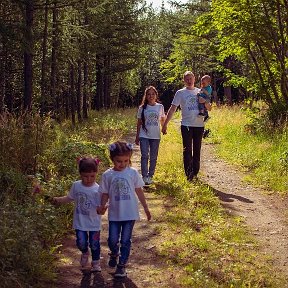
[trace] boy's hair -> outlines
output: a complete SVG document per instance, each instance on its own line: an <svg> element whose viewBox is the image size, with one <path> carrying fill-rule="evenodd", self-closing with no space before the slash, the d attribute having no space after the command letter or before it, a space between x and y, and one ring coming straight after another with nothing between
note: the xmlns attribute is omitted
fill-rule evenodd
<svg viewBox="0 0 288 288"><path fill-rule="evenodd" d="M145 132L147 132L147 129L145 123L144 111L147 107L148 103L148 101L146 97L147 97L147 93L150 89L154 90L154 91L156 95L156 102L158 102L158 93L157 89L153 86L149 86L145 89L144 94L142 100L141 106L142 108L141 119L142 123L142 127Z"/></svg>
<svg viewBox="0 0 288 288"><path fill-rule="evenodd" d="M208 82L211 82L211 77L209 75L205 75L201 77L201 81L202 80L206 79L210 81Z"/></svg>
<svg viewBox="0 0 288 288"><path fill-rule="evenodd" d="M118 141L109 145L110 154L110 158L113 162L114 157L119 156L129 155L131 158L132 154L133 148L133 145L130 143L119 141Z"/></svg>
<svg viewBox="0 0 288 288"><path fill-rule="evenodd" d="M99 160L97 158L87 157L83 157L85 158L81 158L78 163L79 171L79 173L85 173L94 172L98 172L98 168Z"/></svg>
<svg viewBox="0 0 288 288"><path fill-rule="evenodd" d="M189 71L184 72L183 77L183 78L188 75L193 75L191 76L195 77L194 73L188 70Z"/></svg>

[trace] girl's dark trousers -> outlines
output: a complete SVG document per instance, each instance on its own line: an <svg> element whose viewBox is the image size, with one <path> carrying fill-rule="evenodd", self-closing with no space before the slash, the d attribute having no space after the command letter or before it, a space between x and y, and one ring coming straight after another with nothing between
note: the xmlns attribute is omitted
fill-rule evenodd
<svg viewBox="0 0 288 288"><path fill-rule="evenodd" d="M181 126L181 130L183 147L183 157L184 167L185 173L189 181L189 179L191 179L198 174L200 167L200 156L201 146L204 129L204 127L199 127Z"/></svg>

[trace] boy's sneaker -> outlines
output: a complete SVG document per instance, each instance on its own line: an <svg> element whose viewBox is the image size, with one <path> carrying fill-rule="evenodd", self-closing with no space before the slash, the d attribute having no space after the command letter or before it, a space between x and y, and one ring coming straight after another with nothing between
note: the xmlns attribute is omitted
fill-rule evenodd
<svg viewBox="0 0 288 288"><path fill-rule="evenodd" d="M117 266L117 257L119 256L111 255L110 254L110 258L108 263L109 267L114 268Z"/></svg>
<svg viewBox="0 0 288 288"><path fill-rule="evenodd" d="M101 272L100 261L101 260L94 260L96 261L92 261L91 264L91 272Z"/></svg>
<svg viewBox="0 0 288 288"><path fill-rule="evenodd" d="M80 260L80 264L83 268L84 267L87 265L89 257L89 253L90 255L89 251L85 253L82 253Z"/></svg>
<svg viewBox="0 0 288 288"><path fill-rule="evenodd" d="M211 129L205 129L203 133L203 138L207 138L209 136L210 130Z"/></svg>
<svg viewBox="0 0 288 288"><path fill-rule="evenodd" d="M125 268L125 265L119 265L118 263L114 276L116 277L120 277L118 278L122 277L126 277L127 275Z"/></svg>

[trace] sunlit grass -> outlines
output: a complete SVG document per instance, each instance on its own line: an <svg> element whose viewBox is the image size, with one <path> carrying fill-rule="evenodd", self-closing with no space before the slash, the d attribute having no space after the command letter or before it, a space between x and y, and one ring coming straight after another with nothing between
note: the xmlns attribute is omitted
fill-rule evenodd
<svg viewBox="0 0 288 288"><path fill-rule="evenodd" d="M210 141L216 144L217 152L220 156L232 163L239 165L250 173L245 179L271 190L277 191L284 193L288 193L288 130L271 132L254 132L249 129L250 120L238 106L228 107L214 108L210 114L211 118L207 125L212 131Z"/></svg>
<svg viewBox="0 0 288 288"><path fill-rule="evenodd" d="M161 244L158 248L159 252L167 261L170 266L175 267L174 273L181 273L177 277L183 287L264 287L280 287L284 283L280 276L267 262L268 258L259 252L257 242L251 237L241 218L228 216L221 206L219 200L214 194L210 187L198 181L191 183L186 180L182 162L182 143L178 125L174 125L172 120L166 136L162 137L157 165L156 180L157 194L166 195L166 213L161 216L161 220L167 224L161 227L158 231L162 240Z"/></svg>

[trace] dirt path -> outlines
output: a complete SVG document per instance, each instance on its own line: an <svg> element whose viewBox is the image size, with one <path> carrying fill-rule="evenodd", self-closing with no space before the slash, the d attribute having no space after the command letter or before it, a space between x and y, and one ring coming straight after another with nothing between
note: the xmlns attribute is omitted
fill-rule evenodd
<svg viewBox="0 0 288 288"><path fill-rule="evenodd" d="M87 270L82 272L79 265L80 253L76 247L75 242L75 236L71 235L64 241L63 246L59 255L58 268L58 279L54 287L57 288L86 288L90 287L105 288L111 287L118 288L122 287L129 288L143 288L166 287L177 288L177 282L172 273L167 273L167 267L157 254L155 249L161 241L158 236L157 228L161 224L161 216L164 212L165 206L164 200L152 193L153 187L149 191L146 190L145 195L153 217L152 221L147 222L145 213L140 206L140 221L136 222L133 232L132 245L131 253L127 267L127 271L128 277L124 279L114 279L113 274L115 270L108 267L108 256L109 250L107 246L108 225L107 220L107 213L103 218L103 225L101 235L101 262L102 272L91 273ZM140 169L140 154L139 147L135 145L132 161L134 167ZM132 138L127 141L134 142Z"/></svg>
<svg viewBox="0 0 288 288"><path fill-rule="evenodd" d="M232 214L242 216L250 229L260 243L262 251L268 255L273 256L273 264L288 277L288 238L287 209L288 199L275 195L270 195L265 191L254 187L242 181L244 174L234 166L229 165L222 160L216 157L214 152L215 146L204 143L202 150L202 169L203 173L201 177L203 181L213 188L227 212Z"/></svg>
<svg viewBox="0 0 288 288"><path fill-rule="evenodd" d="M166 224L161 222L161 215L164 211L166 205L161 198L150 191L145 192L154 220L148 223L145 219L145 215L141 208L141 221L137 222L135 226L130 261L127 268L128 278L121 280L114 280L113 275L114 270L107 267L108 258L107 237L107 217L103 216L102 247L102 256L101 261L102 273L95 273L83 272L79 270L79 260L80 254L75 245L74 235L70 236L63 244L63 248L59 256L58 273L58 279L54 287L58 288L87 287L105 288L110 287L143 288L165 287L176 288L181 286L176 284L178 279L173 278L177 273L167 273L167 267L161 258L157 255L155 247L161 243L157 231L157 226ZM227 212L244 218L251 231L260 242L263 250L268 255L273 255L275 265L288 276L288 231L286 217L286 200L276 196L271 196L241 181L243 173L234 167L215 157L214 146L204 143L202 153L201 179L213 188ZM134 167L140 167L140 149L136 145L132 161Z"/></svg>

